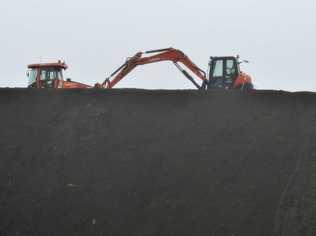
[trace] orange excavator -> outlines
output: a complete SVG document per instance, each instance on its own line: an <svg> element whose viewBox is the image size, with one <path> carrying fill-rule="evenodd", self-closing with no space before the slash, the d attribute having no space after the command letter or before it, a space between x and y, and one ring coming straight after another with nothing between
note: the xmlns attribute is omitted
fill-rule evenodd
<svg viewBox="0 0 316 236"><path fill-rule="evenodd" d="M185 55L182 51L172 48L165 48L167 49L162 49L144 52L138 52L132 57L127 59L127 61L110 75L102 84L96 84L95 88L104 88L111 89L136 67L142 65L165 61L170 61L183 73L185 77L193 83L196 88L204 90L207 89L223 89L227 90L231 89L252 90L253 88L252 80L250 76L240 70L240 64L247 61L239 62L239 56L235 57L211 57L211 60L209 64L208 77L205 72L192 62L189 57ZM183 65L196 75L198 79L202 80L202 84L197 83L194 79L185 69L182 65ZM147 54L154 54L154 55L142 57Z"/></svg>

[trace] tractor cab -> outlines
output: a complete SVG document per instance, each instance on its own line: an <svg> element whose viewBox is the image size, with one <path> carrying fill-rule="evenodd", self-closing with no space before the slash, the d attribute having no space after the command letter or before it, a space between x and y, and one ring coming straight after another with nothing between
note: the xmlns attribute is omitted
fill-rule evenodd
<svg viewBox="0 0 316 236"><path fill-rule="evenodd" d="M58 88L62 86L64 80L63 77L63 70L67 70L67 66L64 62L58 61L57 63L53 63L33 64L28 66L28 70L27 74L28 80L28 87L31 88Z"/></svg>
<svg viewBox="0 0 316 236"><path fill-rule="evenodd" d="M209 64L208 89L223 89L228 90L233 89L248 90L252 90L254 86L253 85L251 76L245 73L240 70L240 64L249 62L245 60L243 61L239 61L239 56L236 57L212 57Z"/></svg>

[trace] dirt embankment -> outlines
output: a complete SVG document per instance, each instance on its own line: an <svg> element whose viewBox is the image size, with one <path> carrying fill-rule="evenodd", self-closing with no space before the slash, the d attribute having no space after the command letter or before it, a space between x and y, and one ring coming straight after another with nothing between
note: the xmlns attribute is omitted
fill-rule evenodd
<svg viewBox="0 0 316 236"><path fill-rule="evenodd" d="M106 91L84 90L73 91L2 89L0 93L0 235L68 235L162 236L171 235L258 236L275 235L279 236L316 235L316 103L316 94L261 91L248 94L237 92L161 91L120 90Z"/></svg>

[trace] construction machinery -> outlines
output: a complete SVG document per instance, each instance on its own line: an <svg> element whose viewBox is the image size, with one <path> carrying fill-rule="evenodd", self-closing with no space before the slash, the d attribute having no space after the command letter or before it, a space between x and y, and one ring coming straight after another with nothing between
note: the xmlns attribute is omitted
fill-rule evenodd
<svg viewBox="0 0 316 236"><path fill-rule="evenodd" d="M253 88L252 80L250 76L240 70L240 64L248 61L240 61L239 56L235 57L211 57L209 64L208 73L206 73L201 69L187 56L182 51L172 48L165 48L167 49L162 49L136 53L133 57L128 58L124 64L117 69L102 83L95 84L94 88L105 89L112 89L133 70L138 66L167 61L172 62L195 87L202 90L211 89L223 89L227 90L231 89L252 90ZM93 88L93 86L71 81L70 79L64 80L63 77L63 70L67 69L65 62L58 61L57 63L49 63L33 64L28 66L29 70L28 75L29 80L28 87L33 88L71 88ZM185 68L189 69L202 83L198 83Z"/></svg>
<svg viewBox="0 0 316 236"><path fill-rule="evenodd" d="M28 66L28 70L27 74L28 78L28 88L62 88L66 89L71 88L69 89L78 88L93 88L91 86L77 82L71 81L71 79L64 80L63 75L63 71L67 69L68 67L65 62L59 61L55 63L46 63L32 64Z"/></svg>
<svg viewBox="0 0 316 236"><path fill-rule="evenodd" d="M184 75L188 79L193 83L196 88L204 90L207 89L234 89L249 90L253 89L252 80L250 76L240 70L240 64L247 61L239 62L239 56L235 57L212 57L209 64L208 75L205 72L192 62L190 58L181 51L173 48L165 48L167 49L162 49L136 53L133 57L128 58L125 63L116 70L101 84L96 84L95 87L100 88L112 88L134 69L140 65L150 64L165 61L171 61ZM202 84L197 83L194 79L185 69L182 65L183 65L196 75L198 79L202 80ZM142 55L155 54L150 56L144 57Z"/></svg>

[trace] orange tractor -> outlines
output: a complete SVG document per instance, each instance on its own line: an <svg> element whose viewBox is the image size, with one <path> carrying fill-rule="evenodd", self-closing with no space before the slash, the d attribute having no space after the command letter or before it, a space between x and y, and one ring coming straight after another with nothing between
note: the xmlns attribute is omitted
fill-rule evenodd
<svg viewBox="0 0 316 236"><path fill-rule="evenodd" d="M125 63L116 70L102 83L95 84L94 88L105 89L111 89L133 70L138 66L165 61L170 61L182 72L185 77L193 83L196 88L204 90L207 89L229 89L252 90L253 88L252 80L250 76L240 70L240 64L239 57L211 57L211 60L209 64L208 75L201 69L191 61L191 59L178 49L168 48L164 49L136 53L133 57L128 58ZM64 81L62 73L63 70L67 69L66 63L58 62L59 63L45 64L37 64L29 66L30 71L28 72L29 82L29 87L44 88L93 88L91 86L68 80ZM184 67L190 70L202 83L200 84L192 77ZM155 55L145 56L143 55L153 54Z"/></svg>
<svg viewBox="0 0 316 236"><path fill-rule="evenodd" d="M55 63L48 63L32 64L28 66L28 70L27 74L28 78L28 88L63 88L67 89L67 88L71 89L80 88L93 88L91 86L77 82L74 82L69 79L64 80L63 71L68 68L65 62L59 61Z"/></svg>

